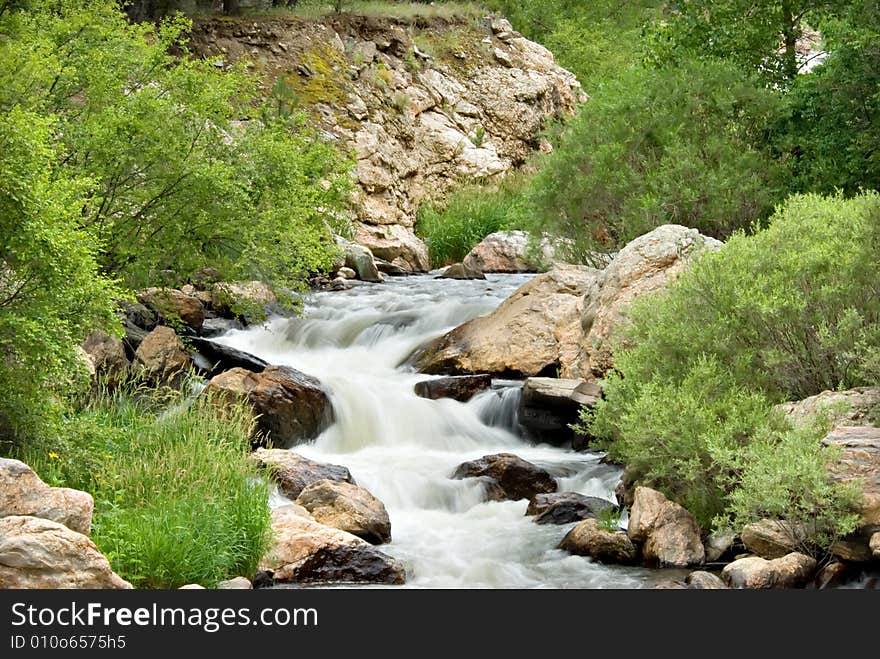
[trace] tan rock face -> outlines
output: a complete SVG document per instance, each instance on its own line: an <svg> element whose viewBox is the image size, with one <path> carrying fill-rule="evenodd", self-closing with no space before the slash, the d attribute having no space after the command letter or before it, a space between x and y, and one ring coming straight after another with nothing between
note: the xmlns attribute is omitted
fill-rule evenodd
<svg viewBox="0 0 880 659"><path fill-rule="evenodd" d="M568 372L563 372L563 377L583 377L589 379L602 377L613 365L612 341L615 335L627 322L627 309L636 298L661 290L685 269L695 256L706 250L720 249L720 241L703 236L696 230L677 225L664 225L638 238L625 246L591 284L585 293L581 320L583 332L579 351Z"/></svg>
<svg viewBox="0 0 880 659"><path fill-rule="evenodd" d="M113 572L109 563L88 537L56 522L29 516L9 516L0 518L0 589L130 589L131 585Z"/></svg>
<svg viewBox="0 0 880 659"><path fill-rule="evenodd" d="M316 462L303 457L289 450L259 448L250 455L260 467L269 469L281 492L286 496L295 500L306 487L319 481L326 480L342 482L354 484L354 480L346 467L330 464Z"/></svg>
<svg viewBox="0 0 880 659"><path fill-rule="evenodd" d="M551 52L511 31L493 32L488 21L422 20L404 26L393 24L405 19L336 20L329 30L327 25L279 16L236 26L217 20L196 22L192 42L193 50L201 56L220 57L227 62L258 56L272 86L272 76L302 70L292 81L320 128L333 136L344 149L355 153L359 229L356 241L370 248L377 257L391 262L400 257L410 270L427 271L426 247L412 232L419 206L427 200L442 201L459 186L477 180L498 179L522 163L535 149L546 122L569 116L586 98L574 76L557 65ZM420 50L418 36L436 45L429 54ZM462 44L455 52L448 52L447 43ZM317 61L327 73L313 71Z"/></svg>
<svg viewBox="0 0 880 659"><path fill-rule="evenodd" d="M836 424L851 426L870 425L869 416L872 411L880 408L880 388L863 387L844 391L826 391L799 401L785 403L776 407L791 421L797 425L810 424L818 414L829 415Z"/></svg>
<svg viewBox="0 0 880 659"><path fill-rule="evenodd" d="M52 487L43 482L35 472L26 464L17 460L0 458L0 517L11 516L28 516L46 519L65 525L72 530L89 536L94 504L92 496L85 492L68 488Z"/></svg>
<svg viewBox="0 0 880 659"><path fill-rule="evenodd" d="M642 549L646 562L658 564L663 567L683 567L702 564L705 559L705 551L701 539L699 526L691 514L680 505L669 500L661 493L646 487L636 487L634 501L630 514L628 532L630 539L645 543Z"/></svg>
<svg viewBox="0 0 880 659"><path fill-rule="evenodd" d="M555 370L573 361L579 349L581 304L584 292L598 275L598 271L584 266L560 266L536 277L518 289L491 314L471 320L424 347L416 359L417 368L422 372L434 374L452 374L478 373L536 375Z"/></svg>
<svg viewBox="0 0 880 659"><path fill-rule="evenodd" d="M722 572L722 579L730 588L749 589L791 588L805 585L811 579L816 570L817 564L815 559L800 553L790 553L783 557L770 560L755 556L739 559L725 566Z"/></svg>
<svg viewBox="0 0 880 659"><path fill-rule="evenodd" d="M821 442L825 445L839 447L842 452L838 461L829 468L830 476L837 481L848 481L858 479L862 490L861 511L861 519L860 523L863 528L874 530L880 528L880 428L872 426L838 426Z"/></svg>
<svg viewBox="0 0 880 659"><path fill-rule="evenodd" d="M575 526L563 539L559 548L578 555L589 556L601 562L629 564L634 562L638 556L637 549L625 532L621 531L608 531L600 527L597 519L586 519Z"/></svg>
<svg viewBox="0 0 880 659"><path fill-rule="evenodd" d="M363 539L372 544L381 544L391 541L391 523L385 506L366 489L350 483L328 480L322 480L305 487L295 502L308 510L317 522L345 531Z"/></svg>
<svg viewBox="0 0 880 659"><path fill-rule="evenodd" d="M743 529L741 536L744 545L750 552L767 559L779 558L802 548L806 535L803 529L782 520L774 520L766 519L758 522L746 525Z"/></svg>
<svg viewBox="0 0 880 659"><path fill-rule="evenodd" d="M249 402L258 416L257 423L259 428L276 447L288 447L300 442L315 438L325 426L332 421L332 406L319 381L292 368L271 366L259 373L254 373L241 368L234 368L213 378L204 391L204 395L228 396Z"/></svg>
<svg viewBox="0 0 880 659"><path fill-rule="evenodd" d="M95 330L87 338L82 347L87 355L95 374L110 386L114 386L123 381L131 364L126 355L124 344L120 338L111 336L101 330Z"/></svg>
<svg viewBox="0 0 880 659"><path fill-rule="evenodd" d="M140 344L135 354L135 362L144 372L149 379L156 382L177 384L191 367L191 360L182 342L173 329L166 326L158 326L147 335Z"/></svg>
<svg viewBox="0 0 880 659"><path fill-rule="evenodd" d="M398 561L382 553L363 540L351 534L319 523L302 515L300 506L283 506L274 510L272 514L273 545L262 561L261 568L273 571L275 580L279 582L347 582L401 584L405 582L405 569Z"/></svg>
<svg viewBox="0 0 880 659"><path fill-rule="evenodd" d="M192 295L188 295L177 289L163 288L149 288L137 293L137 300L166 319L178 318L197 332L201 328L204 321L204 306L200 300Z"/></svg>

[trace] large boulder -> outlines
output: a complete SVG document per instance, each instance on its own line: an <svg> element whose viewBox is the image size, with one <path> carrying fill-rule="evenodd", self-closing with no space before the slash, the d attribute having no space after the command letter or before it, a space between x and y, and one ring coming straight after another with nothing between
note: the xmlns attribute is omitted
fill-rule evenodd
<svg viewBox="0 0 880 659"><path fill-rule="evenodd" d="M372 544L381 544L391 541L391 526L389 517L384 505L366 489L350 483L331 480L322 480L306 486L297 497L296 502L310 512L316 521L321 523L350 533L363 539Z"/></svg>
<svg viewBox="0 0 880 659"><path fill-rule="evenodd" d="M562 377L601 378L613 365L612 338L627 321L627 309L636 298L655 292L665 287L686 268L695 256L707 250L720 249L720 241L701 235L697 230L678 225L664 225L632 241L621 250L591 283L584 295L581 323L582 329L579 351L569 369L563 371Z"/></svg>
<svg viewBox="0 0 880 659"><path fill-rule="evenodd" d="M26 464L17 460L0 458L0 517L11 516L28 516L46 519L65 525L72 530L85 535L90 534L94 502L92 496L88 493L73 489L49 486Z"/></svg>
<svg viewBox="0 0 880 659"><path fill-rule="evenodd" d="M350 242L345 244L345 266L353 270L356 274L358 279L363 281L377 283L381 282L381 278L372 253L367 247Z"/></svg>
<svg viewBox="0 0 880 659"><path fill-rule="evenodd" d="M678 504L669 500L661 493L646 487L638 486L635 491L628 529L629 537L634 541L644 543L642 549L646 562L657 564L662 567L685 567L702 564L705 559L705 552L697 522L689 512Z"/></svg>
<svg viewBox="0 0 880 659"><path fill-rule="evenodd" d="M266 313L279 302L275 293L269 285L261 281L240 281L238 282L223 282L215 284L212 291L208 296L215 311L222 315L236 315L235 310L243 311L243 315Z"/></svg>
<svg viewBox="0 0 880 659"><path fill-rule="evenodd" d="M426 380L416 383L414 390L417 395L423 398L435 400L442 398L449 398L465 403L478 393L491 387L492 379L487 373L479 375L452 376Z"/></svg>
<svg viewBox="0 0 880 659"><path fill-rule="evenodd" d="M638 556L638 550L624 531L610 531L602 528L596 519L585 519L570 530L560 543L559 548L577 555L589 556L600 562L627 564L635 562Z"/></svg>
<svg viewBox="0 0 880 659"><path fill-rule="evenodd" d="M135 363L149 380L155 383L169 384L178 385L192 365L189 355L180 339L174 330L166 326L158 326L147 335L141 342L135 354Z"/></svg>
<svg viewBox="0 0 880 659"><path fill-rule="evenodd" d="M549 472L512 454L502 453L485 456L480 459L463 463L457 468L452 477L456 479L482 477L488 479L487 496L492 501L530 499L538 494L556 492L558 488L557 482Z"/></svg>
<svg viewBox="0 0 880 659"><path fill-rule="evenodd" d="M259 431L277 447L284 448L313 439L333 420L332 407L329 399L318 380L288 367L271 366L259 373L254 373L242 368L234 368L213 378L204 391L204 395L218 395L247 401L253 406Z"/></svg>
<svg viewBox="0 0 880 659"><path fill-rule="evenodd" d="M408 228L400 225L371 225L358 223L356 227L355 242L368 248L374 256L405 269L410 272L428 272L430 268L430 261L427 248L423 242Z"/></svg>
<svg viewBox="0 0 880 659"><path fill-rule="evenodd" d="M261 562L261 569L273 571L275 582L326 583L358 583L403 584L405 580L405 569L399 561L379 551L368 543L354 535L322 524L314 520L299 505L286 505L272 511L273 544Z"/></svg>
<svg viewBox="0 0 880 659"><path fill-rule="evenodd" d="M837 447L841 452L839 459L829 466L829 474L832 479L845 482L858 481L862 492L860 506L861 517L860 526L865 529L880 530L880 428L872 426L858 426L844 425L835 427L822 441L823 445Z"/></svg>
<svg viewBox="0 0 880 659"><path fill-rule="evenodd" d="M471 250L462 261L462 265L465 269L485 273L510 273L535 272L539 269L540 263L528 253L529 245L529 234L523 231L504 231L490 234Z"/></svg>
<svg viewBox="0 0 880 659"><path fill-rule="evenodd" d="M292 499L296 499L305 488L314 483L325 480L355 484L351 474L346 467L337 465L312 461L289 450L258 448L250 455L258 466L269 471L282 494Z"/></svg>
<svg viewBox="0 0 880 659"><path fill-rule="evenodd" d="M764 519L747 525L742 530L741 537L743 544L751 553L767 559L774 559L802 549L806 540L805 530L800 526L791 524L783 520Z"/></svg>
<svg viewBox="0 0 880 659"><path fill-rule="evenodd" d="M599 518L611 514L616 514L618 510L617 506L611 502L601 498L588 496L572 492L562 492L564 493L536 494L530 501L525 515L535 515L534 522L540 524L566 524L587 519Z"/></svg>
<svg viewBox="0 0 880 659"><path fill-rule="evenodd" d="M171 322L179 320L194 330L198 332L201 328L205 318L205 311L203 303L195 296L186 294L179 290L168 288L148 288L137 293L137 300L158 314L161 318Z"/></svg>
<svg viewBox="0 0 880 659"><path fill-rule="evenodd" d="M581 307L583 294L598 275L598 270L582 266L560 266L536 277L518 289L491 314L471 320L423 347L413 358L417 368L422 373L446 375L484 373L508 376L528 376L552 374L574 360L579 349Z"/></svg>
<svg viewBox="0 0 880 659"><path fill-rule="evenodd" d="M109 562L87 536L77 532L58 522L31 516L12 515L0 518L0 589L130 589L131 585L113 572Z"/></svg>
<svg viewBox="0 0 880 659"><path fill-rule="evenodd" d="M577 379L564 379L537 377L531 377L524 382L519 407L519 422L541 440L559 444L567 444L575 441L580 446L585 443L586 438L576 438L576 433L571 426L580 420L579 414L582 407L593 407L601 397L601 389L597 384Z"/></svg>
<svg viewBox="0 0 880 659"><path fill-rule="evenodd" d="M801 553L793 552L782 557L770 560L755 556L741 558L727 565L722 571L722 579L730 588L749 589L791 588L802 586L811 580L816 570L817 564L815 559Z"/></svg>
<svg viewBox="0 0 880 659"><path fill-rule="evenodd" d="M104 383L108 386L113 387L124 381L128 373L130 365L122 339L108 334L100 330L94 330L86 339L82 346L99 381Z"/></svg>
<svg viewBox="0 0 880 659"><path fill-rule="evenodd" d="M213 376L219 375L225 371L235 368L242 368L255 373L259 373L269 366L267 362L255 356L240 350L200 337L192 337L188 340L195 351L192 357L197 367Z"/></svg>

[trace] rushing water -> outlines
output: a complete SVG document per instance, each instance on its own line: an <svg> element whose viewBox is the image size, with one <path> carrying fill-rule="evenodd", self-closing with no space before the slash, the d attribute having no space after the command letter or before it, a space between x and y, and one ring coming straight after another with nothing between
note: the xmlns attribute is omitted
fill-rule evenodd
<svg viewBox="0 0 880 659"><path fill-rule="evenodd" d="M492 453L511 452L552 472L563 490L611 499L620 471L599 462L599 455L528 443L517 434L516 411L519 391L514 383L495 382L495 387L465 403L447 399L432 401L415 396L414 383L429 378L400 365L417 347L470 319L489 312L530 277L526 275L490 275L487 281L438 280L428 276L389 279L382 285L361 285L347 291L315 294L301 319L274 318L261 327L231 332L217 340L280 365L288 365L319 378L330 393L337 421L314 442L294 449L309 458L348 466L357 482L383 501L391 518L393 542L380 548L406 562L409 586L435 588L638 588L657 580L657 571L602 565L554 548L571 526L537 525L525 516L527 502L483 502L481 482L477 479L451 480L450 475L461 462Z"/></svg>

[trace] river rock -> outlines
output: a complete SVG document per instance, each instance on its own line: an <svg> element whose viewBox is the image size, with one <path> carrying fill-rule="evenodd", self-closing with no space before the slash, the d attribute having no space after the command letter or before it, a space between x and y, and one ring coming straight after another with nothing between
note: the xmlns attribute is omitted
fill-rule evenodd
<svg viewBox="0 0 880 659"><path fill-rule="evenodd" d="M530 377L524 382L519 407L519 422L543 441L559 444L573 443L576 433L570 426L580 421L579 413L582 407L592 408L601 397L601 389L597 384L575 379L564 379L537 377ZM585 444L585 438L581 438L579 445Z"/></svg>
<svg viewBox="0 0 880 659"><path fill-rule="evenodd" d="M634 500L630 514L628 533L632 540L644 543L642 550L645 558L649 563L655 563L663 567L685 567L704 563L705 552L701 539L700 530L696 521L688 511L678 504L669 500L661 493L646 487L640 486L635 489Z"/></svg>
<svg viewBox="0 0 880 659"><path fill-rule="evenodd" d="M164 384L179 385L186 373L192 365L190 358L182 342L174 330L166 326L158 326L145 337L140 344L135 354L135 363L149 380L155 383Z"/></svg>
<svg viewBox="0 0 880 659"><path fill-rule="evenodd" d="M193 362L213 377L233 368L243 368L254 373L259 373L269 366L267 362L250 354L210 340L198 337L189 337L189 342L195 351Z"/></svg>
<svg viewBox="0 0 880 659"><path fill-rule="evenodd" d="M414 388L416 395L428 399L450 398L465 403L478 393L491 387L492 379L487 373L480 375L451 376L417 382Z"/></svg>
<svg viewBox="0 0 880 659"><path fill-rule="evenodd" d="M578 354L569 367L561 373L563 377L582 377L589 380L602 378L613 365L612 339L627 322L627 309L635 299L662 289L685 269L695 256L707 250L715 250L721 247L720 241L701 235L697 230L678 225L663 225L627 244L591 282L584 295L581 321L582 331Z"/></svg>
<svg viewBox="0 0 880 659"><path fill-rule="evenodd" d="M226 580L220 581L217 585L217 590L251 590L253 586L250 580L242 576L241 576Z"/></svg>
<svg viewBox="0 0 880 659"><path fill-rule="evenodd" d="M750 589L791 588L802 586L810 581L816 569L817 564L814 558L801 553L793 552L782 557L770 560L754 556L739 559L725 566L722 572L722 579L731 588Z"/></svg>
<svg viewBox="0 0 880 659"><path fill-rule="evenodd" d="M258 448L250 455L258 466L268 470L284 495L295 500L306 487L314 483L325 480L355 484L351 474L346 467L337 465L312 461L290 450Z"/></svg>
<svg viewBox="0 0 880 659"><path fill-rule="evenodd" d="M487 236L465 256L462 262L463 270L484 273L508 273L537 272L540 264L528 255L529 234L523 231L505 231L493 233Z"/></svg>
<svg viewBox="0 0 880 659"><path fill-rule="evenodd" d="M12 515L0 518L0 589L130 589L131 585L113 572L108 561L86 535L77 532L58 522L31 516Z"/></svg>
<svg viewBox="0 0 880 659"><path fill-rule="evenodd" d="M204 321L205 315L204 305L198 298L188 295L177 289L165 288L148 288L137 293L137 300L145 305L167 321L173 321L178 319L194 330L199 332Z"/></svg>
<svg viewBox="0 0 880 659"><path fill-rule="evenodd" d="M870 540L870 536L863 533L856 533L844 538L839 538L833 541L829 548L829 552L837 558L848 563L866 563L872 560L872 551L869 544Z"/></svg>
<svg viewBox="0 0 880 659"><path fill-rule="evenodd" d="M822 568L817 574L812 583L816 589L822 590L839 586L846 582L850 573L849 567L844 563L835 561Z"/></svg>
<svg viewBox="0 0 880 659"><path fill-rule="evenodd" d="M148 332L155 328L158 323L158 317L157 313L144 304L127 300L117 302L120 317L124 325L130 325L139 328Z"/></svg>
<svg viewBox="0 0 880 659"><path fill-rule="evenodd" d="M444 279L467 280L486 280L485 274L482 271L471 266L460 263L456 263L446 268L437 278Z"/></svg>
<svg viewBox="0 0 880 659"><path fill-rule="evenodd" d="M747 524L740 535L744 546L752 553L767 559L776 559L803 548L806 536L803 528L789 523L783 520L764 519L755 523Z"/></svg>
<svg viewBox="0 0 880 659"><path fill-rule="evenodd" d="M615 513L619 510L612 502L596 497L588 496L572 492L537 494L530 501L525 515L535 515L534 521L539 524L566 524L587 519L598 518L611 513Z"/></svg>
<svg viewBox="0 0 880 659"><path fill-rule="evenodd" d="M629 564L635 562L638 556L637 549L625 532L621 531L609 531L600 527L597 519L586 519L578 524L566 534L559 546L559 548L574 554L588 556L600 562L620 564Z"/></svg>
<svg viewBox="0 0 880 659"><path fill-rule="evenodd" d="M213 378L208 384L203 395L231 396L249 401L257 415L257 424L260 432L277 447L288 448L292 445L313 439L332 421L333 416L330 401L317 379L288 367L271 366L259 373L254 373L242 368L234 368Z"/></svg>
<svg viewBox="0 0 880 659"><path fill-rule="evenodd" d="M357 275L356 271L351 268L343 266L337 270L337 276L347 280L356 279Z"/></svg>
<svg viewBox="0 0 880 659"><path fill-rule="evenodd" d="M869 548L871 549L873 558L876 560L880 560L880 531L879 531L872 534L869 540Z"/></svg>
<svg viewBox="0 0 880 659"><path fill-rule="evenodd" d="M329 480L324 479L311 484L304 488L297 498L296 503L304 507L320 523L345 531L361 538L372 544L382 544L391 541L391 526L389 517L384 505L367 490L351 483Z"/></svg>
<svg viewBox="0 0 880 659"><path fill-rule="evenodd" d="M598 274L596 270L582 266L560 266L536 277L518 289L491 314L471 320L421 348L413 358L419 372L443 375L486 373L503 376L530 376L555 373L560 366L571 362L578 353L580 336L580 313L583 293Z"/></svg>
<svg viewBox="0 0 880 659"><path fill-rule="evenodd" d="M829 467L829 476L836 481L859 481L862 492L860 507L861 516L860 526L865 529L875 530L880 529L880 428L872 426L857 426L844 425L835 427L822 441L823 445L839 447L842 451L839 459Z"/></svg>
<svg viewBox="0 0 880 659"><path fill-rule="evenodd" d="M530 499L537 494L557 492L558 484L549 472L512 454L502 453L500 454L488 455L476 460L463 463L457 468L452 477L456 479L479 477L486 477L489 482L487 493L489 500L507 500Z"/></svg>
<svg viewBox="0 0 880 659"><path fill-rule="evenodd" d="M201 337L206 338L214 338L222 335L232 330L242 330L245 326L240 320L236 319L223 318L219 317L215 318L207 317L203 324L201 332Z"/></svg>
<svg viewBox="0 0 880 659"><path fill-rule="evenodd" d="M372 252L366 247L353 243L346 243L344 247L345 251L345 266L355 271L357 277L363 281L377 283L381 282L379 272L374 260Z"/></svg>
<svg viewBox="0 0 880 659"><path fill-rule="evenodd" d="M90 535L91 524L94 502L90 494L74 489L49 486L25 463L12 459L0 458L0 517L11 516L28 516L46 519L65 525L72 530L85 535Z"/></svg>
<svg viewBox="0 0 880 659"><path fill-rule="evenodd" d="M82 346L91 363L97 378L110 387L115 387L125 380L129 370L130 365L122 339L110 335L100 330L94 330L86 339Z"/></svg>
<svg viewBox="0 0 880 659"><path fill-rule="evenodd" d="M403 584L405 580L405 570L401 563L381 552L365 541L349 533L321 524L298 513L297 507L283 506L272 511L273 544L261 562L261 569L273 571L275 582L328 583L360 583Z"/></svg>
<svg viewBox="0 0 880 659"><path fill-rule="evenodd" d="M399 260L395 263L390 262L374 257L374 261L379 272L388 276L397 277L406 276L410 274L404 264Z"/></svg>
<svg viewBox="0 0 880 659"><path fill-rule="evenodd" d="M685 581L689 589L709 590L716 589L728 589L728 587L720 577L712 573L704 571L696 571L691 573L686 577Z"/></svg>
<svg viewBox="0 0 880 659"><path fill-rule="evenodd" d="M405 269L409 272L428 272L430 268L430 261L427 248L423 242L407 227L399 225L380 225L356 224L355 242L368 248L373 255Z"/></svg>
<svg viewBox="0 0 880 659"><path fill-rule="evenodd" d="M732 532L711 533L704 543L706 558L706 562L715 562L720 560L730 552L736 540L736 535Z"/></svg>
<svg viewBox="0 0 880 659"><path fill-rule="evenodd" d="M236 316L241 314L235 313L233 309L245 309L244 317L252 311L267 313L272 307L278 303L278 298L270 286L261 281L218 282L209 295L216 313L227 316Z"/></svg>

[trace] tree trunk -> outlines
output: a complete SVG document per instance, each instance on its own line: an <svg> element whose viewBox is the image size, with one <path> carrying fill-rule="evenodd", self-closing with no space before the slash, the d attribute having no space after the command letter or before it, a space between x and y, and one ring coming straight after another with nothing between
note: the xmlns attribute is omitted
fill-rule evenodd
<svg viewBox="0 0 880 659"><path fill-rule="evenodd" d="M787 80L793 80L797 75L799 67L798 67L796 47L800 32L799 17L795 12L792 0L783 0L782 5L782 9L784 52L782 58L783 74Z"/></svg>

